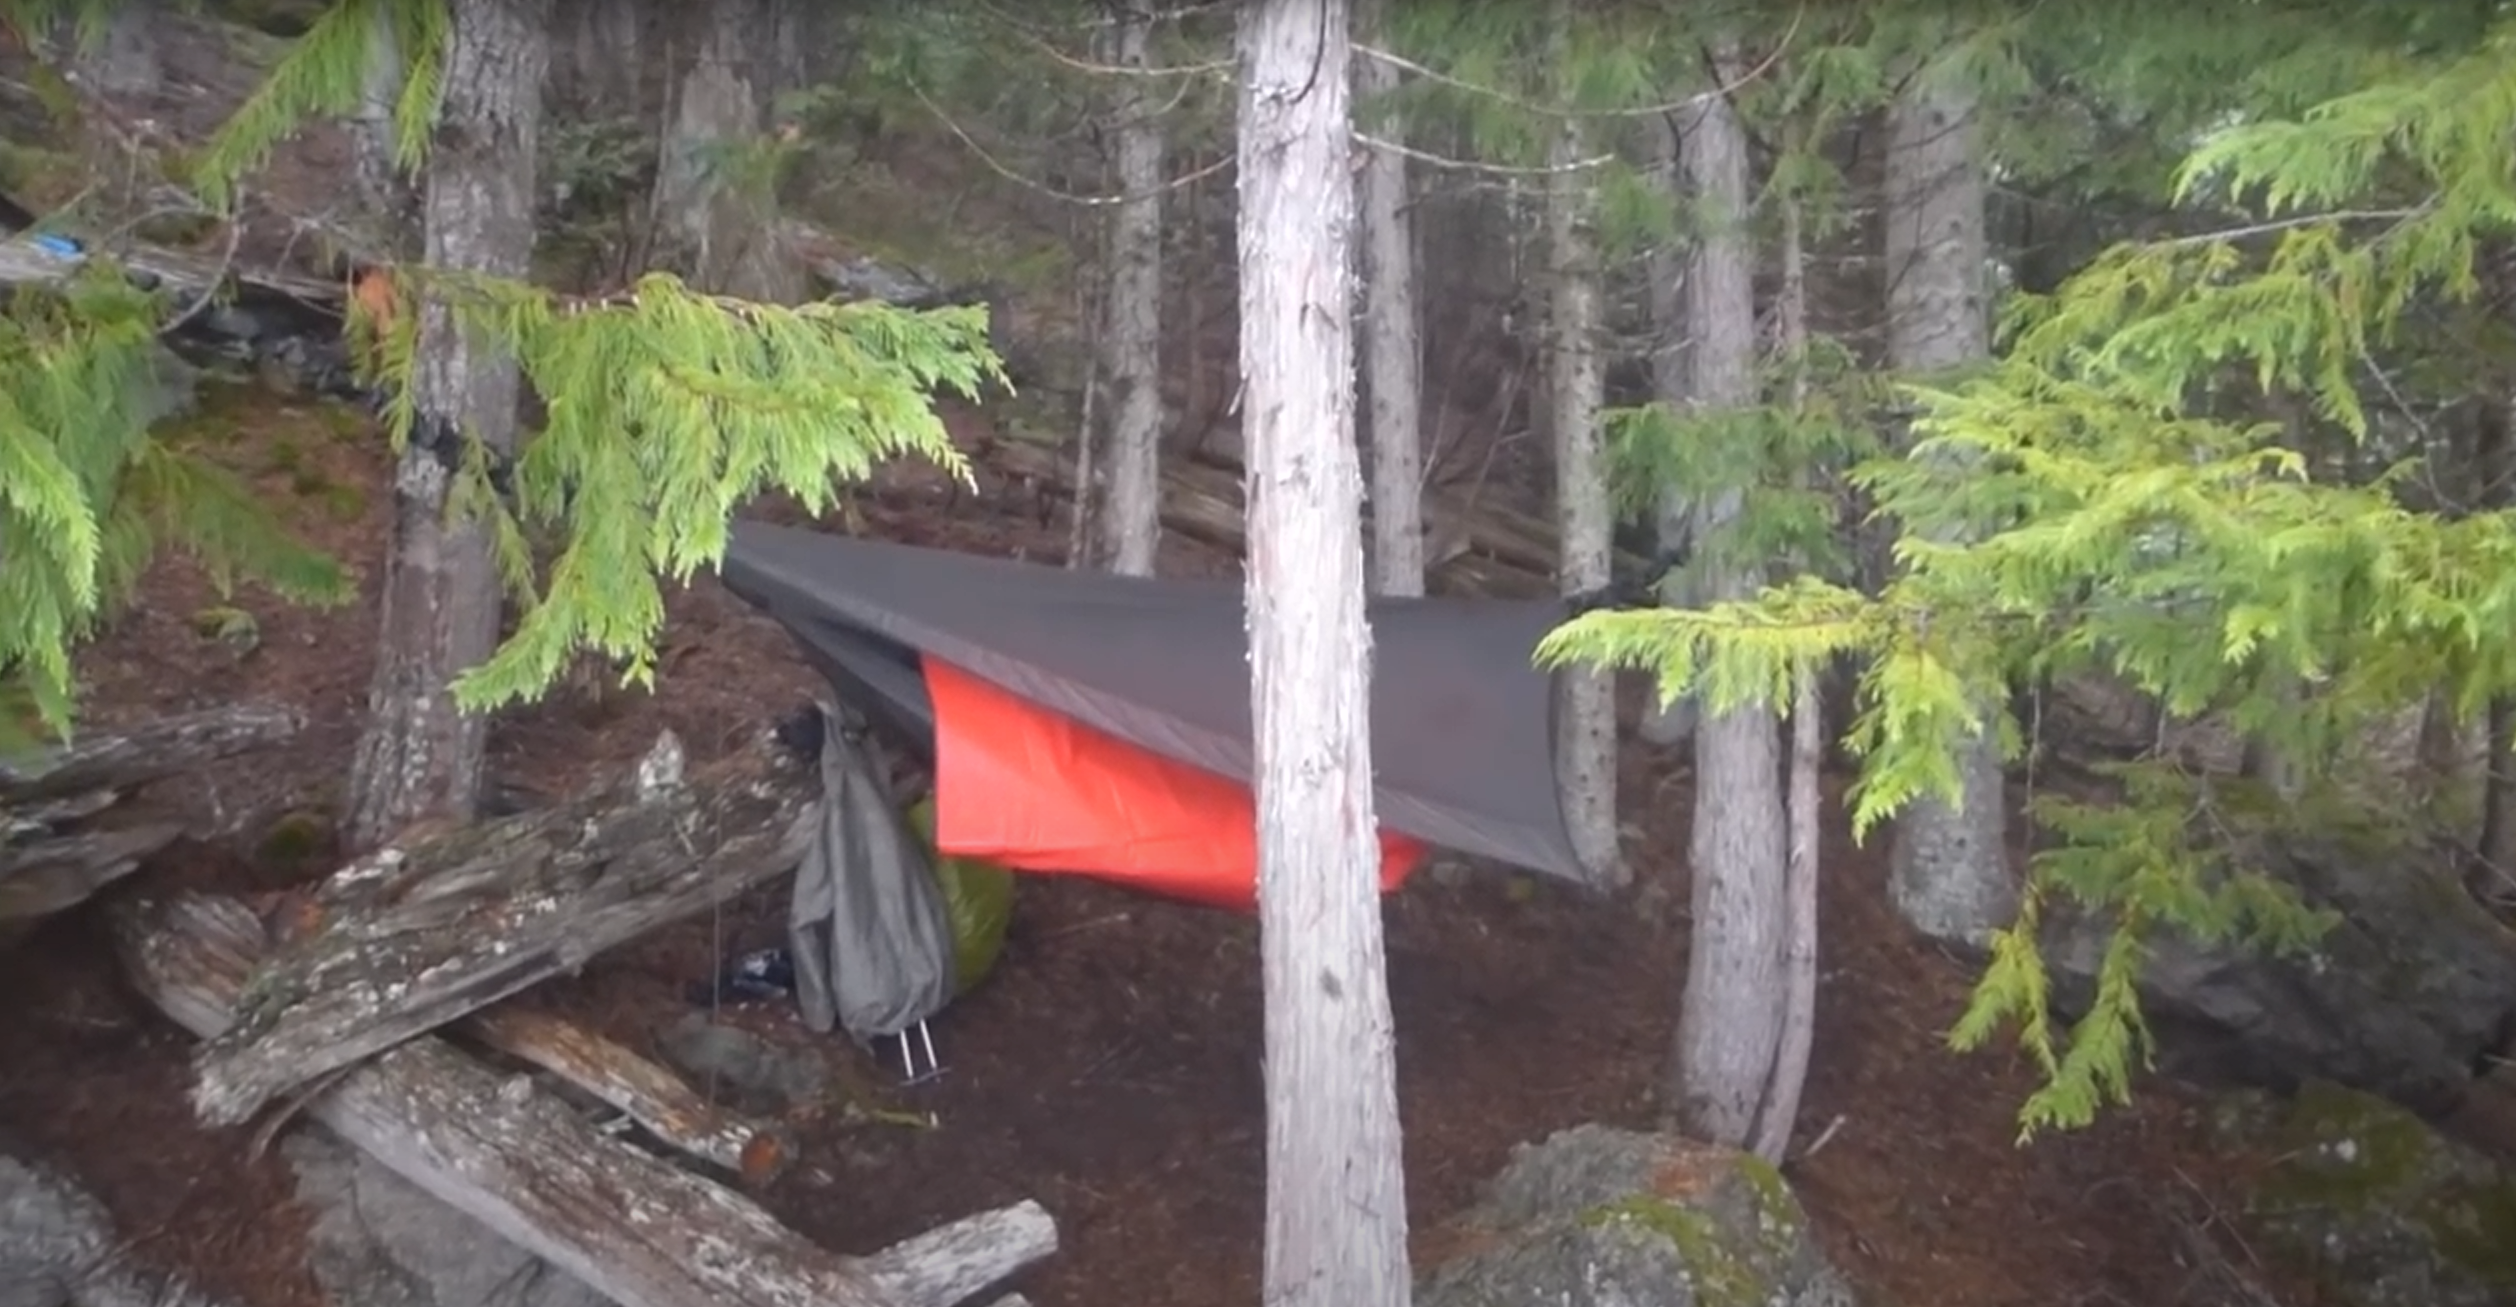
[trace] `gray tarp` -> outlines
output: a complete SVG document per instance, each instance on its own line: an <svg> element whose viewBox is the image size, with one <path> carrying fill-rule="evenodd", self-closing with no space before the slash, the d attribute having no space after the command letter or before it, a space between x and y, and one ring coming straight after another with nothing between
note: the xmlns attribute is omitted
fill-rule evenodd
<svg viewBox="0 0 2516 1307"><path fill-rule="evenodd" d="M825 709L821 765L823 792L818 828L797 872L789 917L796 994L802 1018L815 1032L840 1027L861 1044L900 1033L937 1013L952 998L955 975L954 941L944 899L925 846L907 826L860 718L850 711Z"/></svg>
<svg viewBox="0 0 2516 1307"><path fill-rule="evenodd" d="M1243 588L1238 580L1125 577L847 537L753 522L737 522L722 566L726 586L785 625L843 698L931 757L936 726L922 679L922 658L938 658L1032 702L1170 759L1244 782L1251 780L1251 702ZM1375 597L1369 604L1373 658L1372 748L1378 818L1425 842L1576 880L1583 878L1560 805L1554 757L1552 679L1532 663L1536 643L1566 615L1561 601Z"/></svg>

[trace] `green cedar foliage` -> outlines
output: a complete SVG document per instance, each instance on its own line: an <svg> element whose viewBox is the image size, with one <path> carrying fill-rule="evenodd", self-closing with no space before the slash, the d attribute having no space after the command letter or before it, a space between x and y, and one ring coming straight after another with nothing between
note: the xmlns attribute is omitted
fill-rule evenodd
<svg viewBox="0 0 2516 1307"><path fill-rule="evenodd" d="M475 711L538 695L579 647L601 650L636 684L648 681L662 612L659 573L681 580L721 559L734 507L765 488L788 491L816 513L829 504L836 484L865 477L879 460L920 452L966 480L968 468L931 405L938 387L970 396L1006 380L989 344L984 308L907 311L880 304L763 305L696 293L671 276L647 276L621 296L575 301L529 285L410 267L395 288L443 303L476 338L513 352L549 414L503 469L473 440L448 510L488 524L502 579L524 611L514 636L454 688ZM13 686L29 717L58 734L70 720L72 645L145 564L148 543L166 534L199 551L220 575L256 574L297 598L339 597L338 570L280 538L241 487L147 439L134 380L151 360L160 308L102 267L60 297L21 293L0 329L0 558L0 686ZM222 195L306 114L350 106L362 79L372 0L343 0L302 36L269 85L217 137L197 180ZM410 388L418 353L417 307L406 302L373 319L363 298L352 306L351 345L387 398L387 428L398 455L419 419ZM423 163L447 21L443 0L393 4L404 56L418 70L402 108L404 164ZM7 0L89 18L112 13L109 0ZM545 564L529 542L556 537L557 553Z"/></svg>
<svg viewBox="0 0 2516 1307"><path fill-rule="evenodd" d="M2371 407L2402 404L2370 361L2423 313L2471 296L2482 251L2515 235L2516 21L2451 54L2415 58L2397 46L2359 60L2360 85L2287 118L2258 115L2201 139L2176 180L2183 201L2248 218L2227 231L2118 246L2047 296L2020 296L2005 315L2003 357L1975 377L1904 390L1919 407L1917 449L1861 467L1856 478L1901 526L1900 573L1875 599L1805 575L1748 600L1700 609L1586 614L1548 637L1540 657L1650 670L1664 693L1784 705L1797 672L1850 651L1867 657L1848 745L1862 766L1853 801L1858 836L1922 793L1956 794L1955 746L1977 730L2015 739L2015 723L1976 717L1966 691L2014 676L2100 671L2122 677L2180 715L2214 710L2305 765L2310 807L2347 806L2347 742L2444 683L2468 711L2516 688L2516 524L2505 511L2453 516L2415 509L2401 489L2403 462L2358 485L2322 477L2297 447L2295 424L2256 418L2290 400L2356 440L2377 429ZM2327 921L2245 862L2241 789L2149 763L2123 768L2120 803L2038 803L2052 846L2034 857L2022 918L2001 936L1951 1043L1975 1048L2007 1026L2046 1077L2021 1110L2022 1134L2086 1124L2106 1103L2122 1101L2148 1045L2136 988L2146 941L2164 930L2276 949L2308 948ZM2103 914L2115 925L2090 1010L2067 1029L2053 1017L2036 930L2056 907Z"/></svg>
<svg viewBox="0 0 2516 1307"><path fill-rule="evenodd" d="M393 49L403 63L393 118L395 165L416 172L425 157L442 89L443 62L451 32L451 16L445 0L336 0L290 45L288 53L204 147L195 163L194 183L204 200L218 209L233 203L235 183L259 167L273 149L312 118L345 116L360 107L378 22L389 23Z"/></svg>
<svg viewBox="0 0 2516 1307"><path fill-rule="evenodd" d="M700 294L668 274L650 274L621 296L573 301L520 283L412 269L410 291L449 306L465 329L510 351L548 407L544 426L528 434L510 468L499 469L475 443L458 476L449 509L488 524L502 579L524 612L516 630L489 661L458 678L453 690L467 709L483 710L539 695L580 647L597 650L623 668L624 683L648 684L664 607L658 574L681 581L722 558L734 508L765 489L785 491L816 515L831 506L837 485L865 478L880 461L919 453L966 481L969 468L932 406L932 392L945 387L968 398L1004 380L980 306L911 311L877 303L770 305ZM404 449L419 419L408 383L417 362L417 312L397 307L381 325L361 315L358 334L375 348L394 448ZM556 537L557 554L544 566L530 542Z"/></svg>
<svg viewBox="0 0 2516 1307"><path fill-rule="evenodd" d="M241 578L258 579L295 601L339 602L351 589L338 566L275 526L248 486L215 465L148 438L161 358L157 332L172 307L161 297L136 290L110 261L98 258L58 285L13 288L0 315L0 561L0 757L70 732L76 697L71 651L116 609L159 548L172 544L194 554L223 593Z"/></svg>

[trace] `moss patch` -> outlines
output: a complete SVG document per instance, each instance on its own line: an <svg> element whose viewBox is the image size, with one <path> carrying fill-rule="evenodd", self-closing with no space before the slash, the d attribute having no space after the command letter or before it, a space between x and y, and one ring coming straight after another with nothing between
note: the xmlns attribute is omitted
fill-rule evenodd
<svg viewBox="0 0 2516 1307"><path fill-rule="evenodd" d="M1694 1282L1697 1300L1706 1307L1751 1307L1766 1300L1772 1288L1725 1242L1722 1231L1710 1215L1658 1198L1635 1196L1597 1207L1584 1215L1581 1223L1590 1228L1620 1227L1639 1230L1666 1242L1675 1252Z"/></svg>
<svg viewBox="0 0 2516 1307"><path fill-rule="evenodd" d="M2437 1135L2414 1114L2379 1097L2326 1082L2304 1086L2287 1110L2262 1135L2276 1161L2257 1183L2250 1205L2252 1215L2289 1254L2312 1266L2334 1291L2353 1303L2390 1304L2396 1300L2388 1286L2408 1281L2437 1284L2442 1301L2492 1301L2516 1291L2516 1178Z"/></svg>
<svg viewBox="0 0 2516 1307"><path fill-rule="evenodd" d="M1582 1214L1581 1224L1590 1229L1621 1227L1644 1232L1667 1243L1694 1282L1696 1298L1705 1307L1757 1307L1777 1297L1803 1232L1798 1206L1779 1170L1750 1154L1724 1158L1728 1169L1716 1182L1707 1202L1695 1206L1662 1196L1637 1195L1598 1205ZM1743 1189L1746 1201L1738 1219L1724 1220L1722 1213L1734 1206ZM1729 1228L1752 1222L1753 1229Z"/></svg>

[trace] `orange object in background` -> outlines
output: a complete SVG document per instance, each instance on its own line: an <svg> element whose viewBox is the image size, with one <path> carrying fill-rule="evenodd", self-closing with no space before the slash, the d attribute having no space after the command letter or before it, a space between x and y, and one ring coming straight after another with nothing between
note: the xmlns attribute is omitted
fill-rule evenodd
<svg viewBox="0 0 2516 1307"><path fill-rule="evenodd" d="M1082 874L1177 899L1246 912L1256 908L1256 813L1250 788L1229 778L1158 755L1024 699L974 675L928 656L921 661L935 720L936 846L945 855L980 858L1022 871ZM1383 827L1382 892L1398 889L1426 852L1421 842Z"/></svg>

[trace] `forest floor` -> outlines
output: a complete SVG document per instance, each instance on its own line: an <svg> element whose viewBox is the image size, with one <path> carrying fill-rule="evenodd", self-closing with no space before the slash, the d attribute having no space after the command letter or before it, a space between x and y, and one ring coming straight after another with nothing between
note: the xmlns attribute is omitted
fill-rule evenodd
<svg viewBox="0 0 2516 1307"><path fill-rule="evenodd" d="M805 1161L760 1196L781 1218L826 1247L865 1252L945 1220L1030 1196L1056 1216L1064 1248L1024 1284L1036 1303L1197 1307L1257 1301L1264 1183L1256 922L1069 878L1027 877L998 971L935 1023L947 1074L910 1088L841 1039L808 1034L781 1005L734 1018L787 1044L813 1044L893 1106L934 1114L934 1129L828 1126L803 1141ZM1972 973L1903 930L1885 903L1880 849L1852 847L1839 821L1828 833L1820 1026L1793 1179L1830 1251L1872 1304L1937 1307L2085 1304L2158 1307L2219 1301L2193 1249L2244 1256L2214 1218L2234 1176L2203 1144L2203 1102L2161 1082L2090 1129L2017 1146L2014 1111L2033 1079L2018 1059L1944 1048ZM1447 884L1422 876L1386 902L1411 1218L1420 1238L1470 1203L1513 1146L1585 1120L1648 1124L1685 970L1683 930L1657 934L1625 910L1498 878ZM281 1157L248 1158L247 1132L199 1129L184 1106L186 1039L121 987L85 913L53 922L0 963L0 1118L16 1143L73 1171L101 1194L143 1260L177 1268L242 1307L316 1307L305 1256L308 1223ZM199 633L194 616L220 602L188 562L168 560L86 663L95 722L262 696L301 704L314 725L290 750L192 781L186 798L232 812L325 809L337 793L362 708L389 498L380 441L364 421L250 391L218 399L192 430L366 576L363 602L319 613L244 594L260 638L249 650ZM655 694L567 692L499 723L492 748L499 778L546 796L619 771L669 725L700 760L803 700L815 682L773 625L706 580L674 595L666 664ZM784 903L774 890L628 946L528 996L642 1047L691 1010L683 990L729 951L778 941ZM980 492L958 496L916 468L888 472L860 504L869 531L917 543L1053 559L1063 552L1059 518L982 467ZM1636 747L1623 775L1638 867L1682 876L1691 793L1674 759ZM191 844L140 881L263 889L326 871L321 849L281 866ZM1232 560L1174 542L1173 572L1230 569ZM956 412L958 435L982 452L983 423Z"/></svg>

